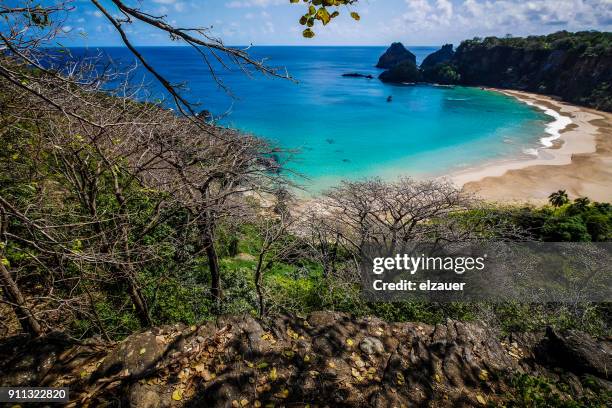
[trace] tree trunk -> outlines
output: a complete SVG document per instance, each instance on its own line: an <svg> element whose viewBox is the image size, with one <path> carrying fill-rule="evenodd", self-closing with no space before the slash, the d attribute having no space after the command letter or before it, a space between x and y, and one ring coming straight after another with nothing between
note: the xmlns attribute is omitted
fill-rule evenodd
<svg viewBox="0 0 612 408"><path fill-rule="evenodd" d="M262 275L263 259L264 253L260 254L258 259L258 263L255 270L255 286L258 299L259 309L259 317L263 317L265 313L265 309L264 298L262 288Z"/></svg>
<svg viewBox="0 0 612 408"><path fill-rule="evenodd" d="M133 303L138 318L142 327L148 327L153 326L146 301L135 278L136 275L131 267L127 266L125 271L127 275L127 281L129 288L129 295ZM129 220L129 215L127 209L126 200L123 194L123 190L121 186L117 172L112 171L113 176L115 197L120 207L120 211L124 218L124 222L122 226L122 236L125 255L128 266L131 262L131 250L129 236Z"/></svg>
<svg viewBox="0 0 612 408"><path fill-rule="evenodd" d="M214 232L214 223L210 220L214 219L212 215L207 214L200 226L202 248L204 248L207 256L211 278L211 298L216 306L220 305L221 295L220 272L218 257L215 245Z"/></svg>
<svg viewBox="0 0 612 408"><path fill-rule="evenodd" d="M143 295L140 289L135 281L133 275L129 279L129 295L135 308L136 314L139 320L140 324L144 327L148 327L152 326L152 323L148 309L148 307Z"/></svg>
<svg viewBox="0 0 612 408"><path fill-rule="evenodd" d="M207 235L204 239L204 243L206 246L206 252L208 260L209 267L211 275L211 296L214 302L218 304L221 299L220 271L220 269L217 254L213 239L210 238L207 233Z"/></svg>
<svg viewBox="0 0 612 408"><path fill-rule="evenodd" d="M26 305L25 299L22 294L5 265L0 262L0 281L3 291L9 302L11 302L15 313L19 321L23 331L35 337L39 337L43 334L43 330L39 323ZM3 259L0 255L0 260Z"/></svg>

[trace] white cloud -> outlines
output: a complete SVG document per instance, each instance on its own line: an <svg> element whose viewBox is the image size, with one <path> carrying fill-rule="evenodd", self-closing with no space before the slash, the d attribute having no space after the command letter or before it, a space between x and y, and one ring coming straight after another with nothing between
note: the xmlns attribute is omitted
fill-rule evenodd
<svg viewBox="0 0 612 408"><path fill-rule="evenodd" d="M453 15L453 4L448 0L437 0L436 4L437 8L440 12L441 13L440 18L444 20L445 21L450 21Z"/></svg>
<svg viewBox="0 0 612 408"><path fill-rule="evenodd" d="M475 36L502 35L509 33L517 35L538 34L564 29L573 31L595 29L609 31L612 26L612 0L465 0L457 1L453 3L449 0L403 0L406 4L406 11L391 23L382 27L381 31L388 36L395 34L399 38L414 38L423 44L422 38L429 38L424 43L439 43L447 41L454 41Z"/></svg>

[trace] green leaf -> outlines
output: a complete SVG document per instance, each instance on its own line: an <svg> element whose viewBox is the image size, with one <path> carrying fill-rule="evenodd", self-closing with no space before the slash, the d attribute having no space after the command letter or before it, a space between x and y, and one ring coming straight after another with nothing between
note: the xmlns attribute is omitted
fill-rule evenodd
<svg viewBox="0 0 612 408"><path fill-rule="evenodd" d="M316 17L321 21L322 21L323 25L327 25L330 21L331 17L329 13L326 8L322 7L317 11Z"/></svg>
<svg viewBox="0 0 612 408"><path fill-rule="evenodd" d="M302 32L304 33L302 33L305 38L312 38L316 35L315 34L310 28L307 28L307 29Z"/></svg>
<svg viewBox="0 0 612 408"><path fill-rule="evenodd" d="M357 21L361 20L360 19L360 15L356 12L351 12L351 17Z"/></svg>

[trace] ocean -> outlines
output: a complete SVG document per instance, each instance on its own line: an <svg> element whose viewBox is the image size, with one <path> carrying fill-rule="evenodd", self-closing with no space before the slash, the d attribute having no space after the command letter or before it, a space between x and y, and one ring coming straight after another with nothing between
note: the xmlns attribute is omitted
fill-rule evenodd
<svg viewBox="0 0 612 408"><path fill-rule="evenodd" d="M250 52L256 58L266 58L267 64L285 69L296 81L292 81L255 74L249 77L235 67L228 71L219 66L219 78L231 93L223 89L213 80L206 66L194 51L185 47L145 47L140 50L149 61L173 82L185 84L184 95L215 115L222 125L237 128L267 139L280 147L297 151L288 166L300 176L292 176L310 192L317 192L336 184L341 180L374 177L392 178L402 174L419 178L441 176L490 162L534 155L542 145L551 117L537 109L500 94L475 88L458 87L446 88L424 85L413 86L384 84L376 78L381 71L374 66L386 47L253 47ZM103 52L124 64L133 64L134 58L124 48L103 48ZM408 47L416 55L418 63L438 47ZM341 77L346 73L372 74L374 79ZM154 89L152 98L161 97L161 89L149 78ZM140 68L132 77L137 82L147 75ZM73 49L74 54L93 54L95 50Z"/></svg>

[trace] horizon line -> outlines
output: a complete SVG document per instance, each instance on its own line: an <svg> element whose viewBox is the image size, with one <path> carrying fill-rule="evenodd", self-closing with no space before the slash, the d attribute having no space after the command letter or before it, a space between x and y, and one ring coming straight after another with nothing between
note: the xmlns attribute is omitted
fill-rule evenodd
<svg viewBox="0 0 612 408"><path fill-rule="evenodd" d="M263 44L251 45L229 44L226 47L237 48L275 47L348 47L388 47L392 44L367 45L355 44L344 44L340 45L330 44L319 44L315 45L297 44ZM93 47L116 48L128 48L124 45L110 45L97 44L93 45L67 45L63 47L72 48L84 48ZM141 45L135 44L136 47L164 47L187 48L191 48L191 45L181 44L151 44ZM409 44L401 43L406 47L440 47L445 44ZM50 48L63 48L60 46L56 47L47 47Z"/></svg>

